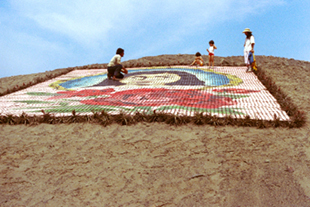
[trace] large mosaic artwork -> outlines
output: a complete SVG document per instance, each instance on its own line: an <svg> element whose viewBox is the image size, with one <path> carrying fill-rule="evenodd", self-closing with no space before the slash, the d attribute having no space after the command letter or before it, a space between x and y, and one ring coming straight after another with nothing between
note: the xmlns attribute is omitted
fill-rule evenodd
<svg viewBox="0 0 310 207"><path fill-rule="evenodd" d="M273 120L275 114L282 122L290 119L286 113L282 110L276 100L262 84L253 73L246 73L244 67L217 67L213 70L202 67L193 67L176 66L172 67L138 68L129 69L123 80L115 81L107 79L107 69L76 70L56 78L14 93L0 97L0 115L20 115L24 112L29 115L42 115L42 110L47 113L51 113L57 116L71 116L73 110L80 115L91 114L104 110L111 114L127 113L127 114L159 112L180 115L193 116L197 113L206 113L221 117L230 116L241 118L248 116L253 119L268 120Z"/></svg>

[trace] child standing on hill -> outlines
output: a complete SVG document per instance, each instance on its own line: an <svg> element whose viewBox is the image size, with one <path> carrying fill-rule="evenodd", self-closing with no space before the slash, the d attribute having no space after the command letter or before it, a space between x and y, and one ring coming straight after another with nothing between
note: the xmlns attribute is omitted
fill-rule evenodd
<svg viewBox="0 0 310 207"><path fill-rule="evenodd" d="M121 60L121 56L122 58L124 55L124 49L120 48L118 48L116 52L116 55L114 56L113 57L107 66L108 66L108 77L109 79L113 78L113 80L120 79L121 79L125 76L120 72L122 72L126 74L129 72L120 64Z"/></svg>
<svg viewBox="0 0 310 207"><path fill-rule="evenodd" d="M213 69L214 67L214 50L218 48L214 45L214 41L212 39L210 42L209 40L209 44L210 46L208 50L207 48L207 50L209 54L209 68L211 68L211 62L212 64Z"/></svg>
<svg viewBox="0 0 310 207"><path fill-rule="evenodd" d="M203 66L204 65L204 61L203 58L202 58L200 53L198 52L194 55L196 56L195 59L191 64L192 65L196 65Z"/></svg>

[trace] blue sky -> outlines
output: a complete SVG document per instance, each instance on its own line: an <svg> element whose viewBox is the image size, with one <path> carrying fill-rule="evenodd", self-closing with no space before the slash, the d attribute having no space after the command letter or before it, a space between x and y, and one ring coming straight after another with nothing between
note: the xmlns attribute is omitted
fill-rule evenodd
<svg viewBox="0 0 310 207"><path fill-rule="evenodd" d="M243 54L243 45L245 37L242 31L246 28L251 28L256 41L255 54L260 55L283 57L310 61L309 45L310 41L310 17L309 13L310 1L298 0L259 0L255 1L245 0L150 0L146 1L138 0L44 0L0 0L0 77L43 72L60 68L72 67L97 63L108 63L118 47L125 48L125 54L122 61L148 56L155 56L165 54L193 54L198 51L207 55L208 42L212 39L218 48L215 52L215 56L237 56Z"/></svg>

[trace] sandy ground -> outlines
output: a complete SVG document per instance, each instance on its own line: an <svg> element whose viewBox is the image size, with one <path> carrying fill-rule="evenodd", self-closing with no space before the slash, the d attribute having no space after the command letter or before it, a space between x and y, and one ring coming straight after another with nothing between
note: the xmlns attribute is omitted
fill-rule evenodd
<svg viewBox="0 0 310 207"><path fill-rule="evenodd" d="M56 125L40 124L35 126L17 125L0 125L0 206L147 206L151 207L160 206L227 206L231 207L260 206L310 206L310 125L308 121L302 128L275 128L259 129L252 127L241 127L227 126L221 127L188 125L176 127L161 123L141 123L130 126L110 125L106 127L89 123L64 125ZM310 120L310 63L291 59L257 56L258 64L293 101L299 109L306 112L307 120ZM163 55L124 62L125 64L148 63L171 64L178 61L185 64L193 60L194 55ZM0 91L15 86L19 79L24 78L24 81L32 81L34 75L11 77L0 79L1 86ZM242 65L242 57L215 57L215 65Z"/></svg>

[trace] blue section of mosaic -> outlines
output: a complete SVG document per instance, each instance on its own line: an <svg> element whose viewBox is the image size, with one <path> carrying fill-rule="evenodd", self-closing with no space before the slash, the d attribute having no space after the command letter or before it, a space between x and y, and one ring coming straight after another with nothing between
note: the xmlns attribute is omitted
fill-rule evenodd
<svg viewBox="0 0 310 207"><path fill-rule="evenodd" d="M89 87L98 86L112 86L110 85L119 86L125 85L148 86L160 85L171 86L175 85L186 86L210 86L208 87L222 86L226 85L230 83L230 79L226 75L199 69L170 68L168 69L152 69L130 70L129 74L125 75L124 79L120 80L119 82L115 82L107 78L107 74L100 74L93 76L84 77L67 81L59 84L62 87L66 89L72 89Z"/></svg>

